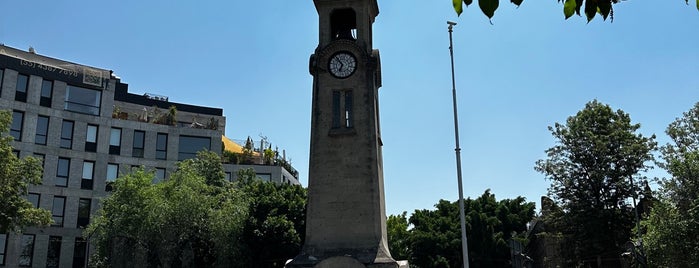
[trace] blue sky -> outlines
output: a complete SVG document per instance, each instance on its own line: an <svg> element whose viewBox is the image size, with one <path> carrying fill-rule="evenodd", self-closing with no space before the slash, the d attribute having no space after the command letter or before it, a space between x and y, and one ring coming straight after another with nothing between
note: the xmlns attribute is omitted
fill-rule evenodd
<svg viewBox="0 0 699 268"><path fill-rule="evenodd" d="M374 46L381 51L383 83L380 94L387 213L394 214L432 207L440 199L457 200L447 20L455 20L454 39L464 186L465 196L476 197L489 187L498 199L522 196L537 203L550 183L533 169L534 162L545 157L544 151L555 143L546 127L574 114L593 98L629 113L633 121L642 124L640 132L646 135L656 134L661 144L668 142L663 129L699 100L699 11L680 0L657 3L645 1L626 1L616 5L614 23L604 22L598 17L588 24L582 16L563 20L562 4L553 1L525 1L519 9L503 0L491 24L474 4L457 18L448 0L412 2L383 0L374 27ZM307 186L312 76L308 73L308 59L318 43L318 18L312 1L284 0L254 1L61 1L7 0L0 3L0 43L22 49L33 46L39 54L114 71L128 85L132 93L152 93L169 96L172 101L223 108L227 121L226 136L236 139L266 135L273 144L285 150ZM656 169L650 176L664 175Z"/></svg>

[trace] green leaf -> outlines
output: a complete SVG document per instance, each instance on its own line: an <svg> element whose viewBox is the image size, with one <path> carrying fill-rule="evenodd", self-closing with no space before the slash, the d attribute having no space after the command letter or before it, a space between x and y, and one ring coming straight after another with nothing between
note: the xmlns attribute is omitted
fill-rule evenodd
<svg viewBox="0 0 699 268"><path fill-rule="evenodd" d="M492 18L495 12L499 5L499 0L479 0L479 6L484 14L489 18Z"/></svg>
<svg viewBox="0 0 699 268"><path fill-rule="evenodd" d="M471 5L473 1L474 0L463 0L463 3L467 6Z"/></svg>
<svg viewBox="0 0 699 268"><path fill-rule="evenodd" d="M455 11L456 11L458 17L463 12L462 1L463 0L453 0L453 6Z"/></svg>
<svg viewBox="0 0 699 268"><path fill-rule="evenodd" d="M585 12L587 19L588 23L594 18L597 12L598 8L598 4L597 0L589 0L585 1Z"/></svg>
<svg viewBox="0 0 699 268"><path fill-rule="evenodd" d="M522 3L524 1L522 0L511 0L512 3L519 7Z"/></svg>
<svg viewBox="0 0 699 268"><path fill-rule="evenodd" d="M603 20L607 21L606 20L609 15L612 8L612 5L611 0L601 0L598 4L598 9L599 13L603 16Z"/></svg>
<svg viewBox="0 0 699 268"><path fill-rule="evenodd" d="M697 0L696 3L697 10L699 10L699 0Z"/></svg>
<svg viewBox="0 0 699 268"><path fill-rule="evenodd" d="M581 15L580 10L583 4L583 0L574 0L576 1L576 5L575 10L576 10L576 14L580 16Z"/></svg>
<svg viewBox="0 0 699 268"><path fill-rule="evenodd" d="M577 5L575 0L566 0L564 4L564 11L565 19L567 19L569 18L575 13Z"/></svg>

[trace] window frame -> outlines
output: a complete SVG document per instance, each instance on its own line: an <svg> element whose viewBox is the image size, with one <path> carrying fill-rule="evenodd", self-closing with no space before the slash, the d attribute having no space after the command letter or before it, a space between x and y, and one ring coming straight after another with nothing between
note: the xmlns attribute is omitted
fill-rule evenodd
<svg viewBox="0 0 699 268"><path fill-rule="evenodd" d="M34 208L38 208L40 207L41 195L40 193L29 192L27 195L27 200L34 205ZM31 197L33 196L36 196L36 203L34 203Z"/></svg>
<svg viewBox="0 0 699 268"><path fill-rule="evenodd" d="M94 161L84 160L83 163L83 167L81 179L81 189L93 190L94 178L94 171L95 163ZM88 170L86 169L89 169L89 173L85 174Z"/></svg>
<svg viewBox="0 0 699 268"><path fill-rule="evenodd" d="M206 150L211 150L211 137L198 136L180 135L179 137L178 158L179 162L180 161L194 158L199 151ZM204 140L204 139L208 140L208 147L197 149L197 151L193 152L188 152L190 151L183 152L183 145L185 146L193 142L183 142L183 138L186 139L199 139Z"/></svg>
<svg viewBox="0 0 699 268"><path fill-rule="evenodd" d="M56 186L63 187L67 187L68 185L69 178L70 172L71 159L67 158L59 157L57 163L56 174L56 178L59 178L63 180L61 182L65 181L65 183L63 184L58 184L58 181L54 180L55 187ZM67 163L67 167L65 169L65 173L61 172L61 164L62 162Z"/></svg>
<svg viewBox="0 0 699 268"><path fill-rule="evenodd" d="M86 128L86 136L85 147L85 151L90 152L96 152L97 144L98 139L99 125L92 124L88 124ZM94 132L89 131L94 128Z"/></svg>
<svg viewBox="0 0 699 268"><path fill-rule="evenodd" d="M145 138L146 132L141 130L134 130L134 133L132 145L132 157L143 158L144 156Z"/></svg>
<svg viewBox="0 0 699 268"><path fill-rule="evenodd" d="M64 120L66 119L62 120L61 128L60 143L60 148L71 149L72 149L73 139L74 136L75 122L70 120ZM70 125L69 133L66 133L66 124ZM64 136L67 135L69 136Z"/></svg>
<svg viewBox="0 0 699 268"><path fill-rule="evenodd" d="M120 155L121 151L122 136L122 132L123 132L121 128L112 127L110 130L110 135L109 146L110 146L109 150L109 154L116 155ZM114 137L115 133L118 133L118 141L115 142L115 138Z"/></svg>
<svg viewBox="0 0 699 268"><path fill-rule="evenodd" d="M48 132L50 123L50 116L41 115L37 115L37 120L35 138L35 144L43 145L47 145L48 136ZM39 122L42 122L42 119L45 119L45 125L43 125ZM40 132L41 128L43 128L43 133Z"/></svg>
<svg viewBox="0 0 699 268"><path fill-rule="evenodd" d="M165 160L167 159L167 152L168 138L168 134L166 133L157 133L156 140L156 152L155 157L156 159ZM163 137L164 141L160 139Z"/></svg>
<svg viewBox="0 0 699 268"><path fill-rule="evenodd" d="M20 253L18 257L18 265L21 267L32 267L33 261L33 257L35 245L35 234L22 234L22 236L20 242ZM24 238L30 238L32 241L25 246L24 244L26 239ZM28 263L24 264L23 261L23 257L28 259ZM30 246L29 247L28 251L26 246Z"/></svg>
<svg viewBox="0 0 699 268"><path fill-rule="evenodd" d="M25 74L18 74L17 77L17 81L15 87L15 101L26 102L27 100L27 93L29 84L30 76ZM23 78L21 77L25 77L24 85L20 87L20 78Z"/></svg>
<svg viewBox="0 0 699 268"><path fill-rule="evenodd" d="M106 174L105 179L105 191L111 191L112 189L112 185L117 178L118 178L119 168L119 164L112 163L108 163L107 166ZM111 176L110 167L114 167L117 169L115 170L114 171L114 176L112 179Z"/></svg>
<svg viewBox="0 0 699 268"><path fill-rule="evenodd" d="M51 107L52 105L52 97L53 93L54 81L50 80L43 79L40 94L40 105L46 107ZM49 85L48 90L46 90L46 85L48 84ZM49 91L48 92L48 96L46 96L45 91Z"/></svg>
<svg viewBox="0 0 699 268"><path fill-rule="evenodd" d="M7 256L6 252L7 250L7 246L8 234L6 234L0 233L0 266L4 266L6 261L5 261Z"/></svg>
<svg viewBox="0 0 699 268"><path fill-rule="evenodd" d="M53 199L52 207L51 211L54 222L51 226L56 227L63 227L65 222L64 221L65 217L66 197L64 196L54 196ZM56 205L57 200L62 200L62 204L60 208L60 214L58 214L59 211L57 210ZM60 219L60 223L58 220L56 219Z"/></svg>
<svg viewBox="0 0 699 268"><path fill-rule="evenodd" d="M66 88L66 93L64 101L64 110L78 113L99 116L101 112L102 91L78 86L68 85ZM89 104L77 101L85 95L77 97L72 97L72 95L77 95L80 93L84 93L89 91L93 91L92 93L96 92L96 104ZM72 91L75 94L71 94Z"/></svg>
<svg viewBox="0 0 699 268"><path fill-rule="evenodd" d="M12 121L10 127L10 136L12 136L13 137L15 141L20 141L22 140L23 128L25 113L22 111L13 110L12 117ZM15 115L19 115L19 123L15 122ZM16 124L19 124L19 129L16 129Z"/></svg>
<svg viewBox="0 0 699 268"><path fill-rule="evenodd" d="M89 226L90 221L91 211L92 206L91 205L92 199L86 198L80 198L78 201L78 208L77 219L76 228L86 228L88 224ZM87 215L84 215L85 209L87 210ZM86 207L82 206L86 203Z"/></svg>
<svg viewBox="0 0 699 268"><path fill-rule="evenodd" d="M73 266L71 267L77 268L81 268L85 267L86 262L87 248L87 241L82 237L75 237L75 240L73 252Z"/></svg>
<svg viewBox="0 0 699 268"><path fill-rule="evenodd" d="M62 236L49 236L47 248L46 267L49 268L56 268L60 267L60 262L62 242Z"/></svg>

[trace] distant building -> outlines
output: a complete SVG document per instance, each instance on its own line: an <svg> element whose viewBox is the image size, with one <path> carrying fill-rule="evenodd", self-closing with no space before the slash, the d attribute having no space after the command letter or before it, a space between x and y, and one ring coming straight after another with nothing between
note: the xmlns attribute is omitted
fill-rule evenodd
<svg viewBox="0 0 699 268"><path fill-rule="evenodd" d="M55 225L45 228L26 228L22 234L0 234L0 266L13 267L85 267L88 244L82 236L92 214L97 210L100 198L106 197L111 189L111 182L134 167L143 166L156 172L156 181L166 179L169 173L175 170L177 162L194 157L198 151L205 149L221 153L227 143L226 150L236 153L240 146L224 137L225 121L222 109L171 102L167 97L153 94L137 95L128 92L128 86L110 71L47 57L0 45L0 110L11 110L13 119L10 132L15 139L13 146L20 157L33 156L44 160L43 185L31 186L27 198L38 207L52 211ZM244 166L223 162L227 179L234 180L236 171L242 168L253 168L262 179L279 183L299 184L298 174L282 157L276 156L274 161L265 165L258 149L253 160Z"/></svg>

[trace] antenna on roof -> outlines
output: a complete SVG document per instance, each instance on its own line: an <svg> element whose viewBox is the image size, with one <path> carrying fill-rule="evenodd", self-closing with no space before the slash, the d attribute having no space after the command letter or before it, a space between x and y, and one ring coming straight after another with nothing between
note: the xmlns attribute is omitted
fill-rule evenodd
<svg viewBox="0 0 699 268"><path fill-rule="evenodd" d="M35 49L31 46L29 46L28 51L29 53L36 54L36 53Z"/></svg>

